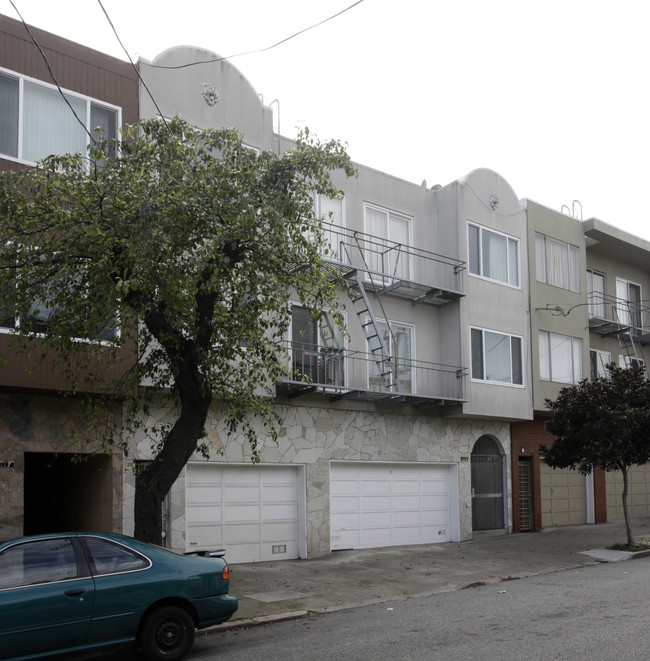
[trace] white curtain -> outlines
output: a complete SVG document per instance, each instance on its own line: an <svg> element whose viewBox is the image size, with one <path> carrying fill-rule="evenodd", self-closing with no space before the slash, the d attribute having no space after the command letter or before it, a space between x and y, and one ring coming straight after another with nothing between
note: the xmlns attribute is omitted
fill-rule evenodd
<svg viewBox="0 0 650 661"><path fill-rule="evenodd" d="M77 120L57 90L25 81L24 86L23 115L23 150L22 155L25 160L34 161L49 155L81 152L82 155L87 156L87 135L83 127ZM66 97L75 111L80 121L87 125L87 101L66 94Z"/></svg>
<svg viewBox="0 0 650 661"><path fill-rule="evenodd" d="M508 266L507 262L508 258L507 239L505 236L496 234L483 229L482 238L483 274L485 277L504 282L508 282Z"/></svg>

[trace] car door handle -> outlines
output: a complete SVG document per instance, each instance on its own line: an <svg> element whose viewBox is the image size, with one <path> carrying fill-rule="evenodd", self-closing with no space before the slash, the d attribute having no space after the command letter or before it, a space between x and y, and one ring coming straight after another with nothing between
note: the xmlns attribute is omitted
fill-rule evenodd
<svg viewBox="0 0 650 661"><path fill-rule="evenodd" d="M72 589L65 591L65 595L71 597L79 596L80 595L84 594L86 590L82 588L78 588L76 589Z"/></svg>

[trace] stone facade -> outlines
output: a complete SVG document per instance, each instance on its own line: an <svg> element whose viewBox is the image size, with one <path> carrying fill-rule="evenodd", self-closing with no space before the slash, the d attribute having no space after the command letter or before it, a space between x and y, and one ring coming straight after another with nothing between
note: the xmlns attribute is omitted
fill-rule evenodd
<svg viewBox="0 0 650 661"><path fill-rule="evenodd" d="M40 503L41 516L53 520L70 529L83 522L85 528L122 530L121 508L122 494L122 460L119 453L99 455L99 447L74 440L82 426L83 417L80 402L71 398L0 394L0 539L5 540L23 536L25 505L27 501ZM47 455L53 458L74 457L97 457L100 461L77 462L59 461L45 480L32 486L34 493L26 493L26 453ZM61 494L48 491L56 481L56 471L65 471L68 476L72 463L76 463L75 473L78 478L65 494L75 506L62 509ZM98 466L102 469L101 475L96 472Z"/></svg>
<svg viewBox="0 0 650 661"><path fill-rule="evenodd" d="M458 498L459 538L464 540L472 537L471 452L474 444L482 435L489 435L499 442L509 463L510 435L508 423L379 412L372 410L361 410L300 405L277 407L283 421L275 443L260 429L260 455L262 464L288 464L304 466L306 482L307 551L309 555L330 553L329 478L330 461L437 463L458 467L458 494L451 494L452 499ZM222 415L216 409L206 424L207 438L210 450L209 461L237 464L251 464L252 454L244 436L228 437ZM172 547L185 551L185 483L183 472L170 493ZM125 530L132 533L134 480L132 470L125 474ZM151 440L142 437L134 443L135 456L141 460L151 457ZM168 412L159 409L156 422L168 422ZM196 461L205 461L203 457L195 456Z"/></svg>

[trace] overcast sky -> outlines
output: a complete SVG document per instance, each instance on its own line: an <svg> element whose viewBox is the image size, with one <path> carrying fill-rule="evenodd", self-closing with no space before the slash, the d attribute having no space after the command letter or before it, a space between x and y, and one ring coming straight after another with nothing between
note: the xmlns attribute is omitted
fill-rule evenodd
<svg viewBox="0 0 650 661"><path fill-rule="evenodd" d="M268 51L232 59L267 103L279 99L281 133L294 137L297 126L307 126L321 138L338 138L348 143L350 156L358 162L417 183L446 184L479 167L491 167L507 179L519 197L527 197L554 209L575 208L581 218L596 217L650 241L650 214L647 204L650 140L650 3L646 0L533 0L364 0L349 11ZM164 50L177 45L200 46L226 56L267 47L350 6L356 0L102 0L130 56L151 59ZM121 58L126 58L97 0L13 0L28 23ZM0 0L0 13L18 18L9 0Z"/></svg>

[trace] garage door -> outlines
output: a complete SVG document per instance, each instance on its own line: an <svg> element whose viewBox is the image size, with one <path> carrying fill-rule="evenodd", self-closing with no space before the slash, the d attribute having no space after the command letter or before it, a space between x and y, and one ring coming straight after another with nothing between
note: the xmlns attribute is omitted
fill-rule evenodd
<svg viewBox="0 0 650 661"><path fill-rule="evenodd" d="M450 540L450 518L449 467L426 464L397 464L335 462L330 465L330 498L331 550L443 542Z"/></svg>
<svg viewBox="0 0 650 661"><path fill-rule="evenodd" d="M298 467L286 466L224 466L212 464L189 464L186 470L186 550L226 548L228 561L232 563L295 558L299 556L298 539Z"/></svg>
<svg viewBox="0 0 650 661"><path fill-rule="evenodd" d="M541 503L542 515L542 527L573 524L588 523L587 512L586 477L575 471L567 469L552 469L545 462L541 460L540 468Z"/></svg>

